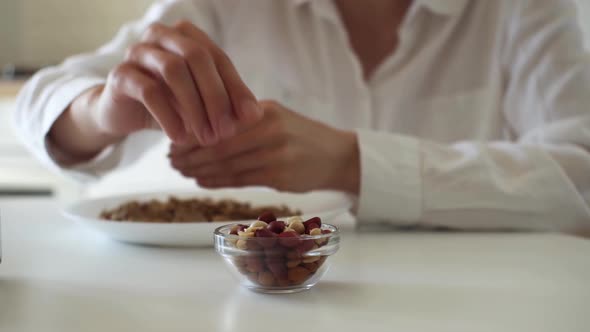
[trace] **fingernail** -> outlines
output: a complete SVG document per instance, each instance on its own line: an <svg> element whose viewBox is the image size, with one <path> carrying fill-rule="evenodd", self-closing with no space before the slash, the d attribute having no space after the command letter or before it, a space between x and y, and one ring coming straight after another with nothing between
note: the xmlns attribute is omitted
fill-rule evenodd
<svg viewBox="0 0 590 332"><path fill-rule="evenodd" d="M206 126L202 131L201 136L202 144L206 146L214 144L217 140L217 136L216 135L210 127L211 126Z"/></svg>
<svg viewBox="0 0 590 332"><path fill-rule="evenodd" d="M243 102L239 111L241 115L242 118L252 118L250 117L259 118L262 114L262 110L260 106L255 101L249 100L245 100L247 101Z"/></svg>
<svg viewBox="0 0 590 332"><path fill-rule="evenodd" d="M230 114L232 113L224 113L221 119L220 124L220 133L222 138L227 138L232 136L235 132L235 123L234 117Z"/></svg>

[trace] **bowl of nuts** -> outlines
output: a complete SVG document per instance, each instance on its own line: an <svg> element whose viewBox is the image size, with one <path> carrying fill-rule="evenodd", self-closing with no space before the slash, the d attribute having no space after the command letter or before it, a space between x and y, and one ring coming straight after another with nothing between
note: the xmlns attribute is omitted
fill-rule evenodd
<svg viewBox="0 0 590 332"><path fill-rule="evenodd" d="M249 225L241 224L230 224L217 228L214 233L215 249L222 256L232 272L242 285L251 290L264 293L293 293L309 289L315 285L327 271L329 265L327 259L339 249L340 236L336 227L327 224L323 224L320 218L316 217L304 221L299 217L292 217L284 221L278 219L271 213L265 213Z"/></svg>

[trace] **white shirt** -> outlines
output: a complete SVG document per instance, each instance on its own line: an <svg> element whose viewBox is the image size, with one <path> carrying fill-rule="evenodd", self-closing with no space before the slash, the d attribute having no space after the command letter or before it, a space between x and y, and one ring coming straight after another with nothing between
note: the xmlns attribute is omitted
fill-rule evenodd
<svg viewBox="0 0 590 332"><path fill-rule="evenodd" d="M60 66L44 69L27 84L18 100L17 126L36 155L54 168L58 168L45 141L46 134L55 120L73 99L86 89L104 82L109 70L122 60L125 49L137 40L148 25L155 21L171 24L182 18L190 20L209 34L229 55L247 84L260 99L275 99L293 110L337 127L357 130L359 138L362 174L358 216L363 223L386 222L400 225L413 224L439 225L469 229L509 228L518 229L565 230L590 226L590 66L576 19L575 5L569 0L415 0L399 30L400 42L395 53L383 62L368 82L364 80L360 64L348 42L346 33L333 2L325 0L179 0L157 2L142 20L124 27L111 42L96 52L71 58ZM133 135L125 142L109 149L90 163L65 171L79 177L81 173L97 175L113 167L128 164L160 138L163 134L141 133Z"/></svg>

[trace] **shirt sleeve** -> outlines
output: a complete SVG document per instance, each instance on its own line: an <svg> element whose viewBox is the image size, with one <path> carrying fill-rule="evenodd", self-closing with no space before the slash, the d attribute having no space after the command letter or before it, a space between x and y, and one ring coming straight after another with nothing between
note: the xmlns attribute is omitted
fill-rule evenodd
<svg viewBox="0 0 590 332"><path fill-rule="evenodd" d="M590 228L590 74L590 63L578 24L575 6L571 1L561 0L532 1L518 1L511 13L507 13L506 42L502 53L507 79L503 109L509 126L515 137L514 141L490 142L465 141L452 144L442 144L394 134L358 130L362 174L358 216L361 223L384 222L400 225L423 225L475 230L503 229L572 231Z"/></svg>
<svg viewBox="0 0 590 332"><path fill-rule="evenodd" d="M159 22L169 25L183 19L191 21L216 41L218 34L217 23L212 0L168 0L159 1L152 5L143 18L138 21L125 25L111 41L92 53L74 56L66 60L58 66L43 69L31 78L18 95L14 121L16 131L31 152L47 166L54 170L63 172L70 176L80 180L91 179L115 167L124 166L137 160L146 149L162 138L162 134L146 133L141 132L130 136L127 140L106 149L91 161L65 169L60 164L59 160L68 159L66 155L50 144L46 137L53 124L74 99L88 89L105 83L110 70L123 60L126 49L139 40L142 33L152 23Z"/></svg>

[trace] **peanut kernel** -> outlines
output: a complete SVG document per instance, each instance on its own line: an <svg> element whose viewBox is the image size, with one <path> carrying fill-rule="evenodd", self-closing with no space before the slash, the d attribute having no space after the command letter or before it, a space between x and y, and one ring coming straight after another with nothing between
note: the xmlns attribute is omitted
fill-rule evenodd
<svg viewBox="0 0 590 332"><path fill-rule="evenodd" d="M250 228L266 228L268 224L267 223L263 221L257 220L258 221L254 221L249 227Z"/></svg>
<svg viewBox="0 0 590 332"><path fill-rule="evenodd" d="M310 271L302 267L296 267L294 268L289 270L288 273L288 277L290 281L296 284L299 284L304 282L308 277L311 273Z"/></svg>
<svg viewBox="0 0 590 332"><path fill-rule="evenodd" d="M302 222L293 222L289 224L289 228L294 230L295 231L299 234L301 234L305 233L305 227Z"/></svg>
<svg viewBox="0 0 590 332"><path fill-rule="evenodd" d="M299 222L303 223L303 219L299 216L292 216L294 217L290 217L287 221L287 225L289 225L294 222Z"/></svg>
<svg viewBox="0 0 590 332"><path fill-rule="evenodd" d="M255 232L245 231L239 231L238 234L238 236L243 237L255 237Z"/></svg>
<svg viewBox="0 0 590 332"><path fill-rule="evenodd" d="M265 228L263 227L251 227L253 226L250 227L245 230L246 232L250 232L255 233L257 230Z"/></svg>
<svg viewBox="0 0 590 332"><path fill-rule="evenodd" d="M316 272L319 268L320 266L316 263L306 263L302 265L311 272Z"/></svg>
<svg viewBox="0 0 590 332"><path fill-rule="evenodd" d="M305 263L312 263L316 262L320 260L320 256L310 256L302 259L302 262Z"/></svg>
<svg viewBox="0 0 590 332"><path fill-rule="evenodd" d="M273 286L275 283L275 278L271 272L265 271L264 272L260 272L258 275L258 283L263 286Z"/></svg>
<svg viewBox="0 0 590 332"><path fill-rule="evenodd" d="M246 240L243 240L241 239L236 242L236 246L238 249L245 250L248 248L248 244Z"/></svg>
<svg viewBox="0 0 590 332"><path fill-rule="evenodd" d="M322 234L322 230L319 228L315 228L310 231L309 235L315 236L320 235Z"/></svg>
<svg viewBox="0 0 590 332"><path fill-rule="evenodd" d="M301 260L299 259L295 259L297 260L288 260L286 264L287 268L293 268L297 266L301 263Z"/></svg>

